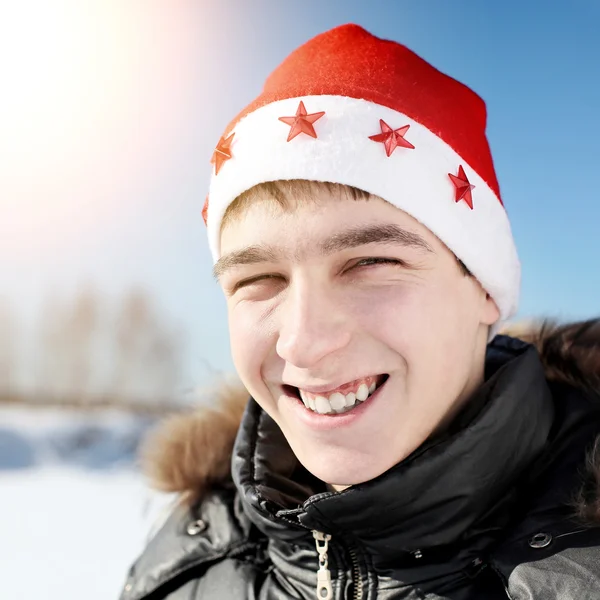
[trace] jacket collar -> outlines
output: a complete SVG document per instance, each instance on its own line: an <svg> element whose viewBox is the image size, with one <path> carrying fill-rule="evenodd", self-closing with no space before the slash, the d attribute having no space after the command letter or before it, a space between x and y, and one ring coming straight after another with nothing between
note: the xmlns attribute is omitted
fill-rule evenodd
<svg viewBox="0 0 600 600"><path fill-rule="evenodd" d="M447 434L425 444L406 459L376 479L338 493L328 491L299 464L276 424L252 400L244 416L233 454L233 477L249 517L268 537L291 540L312 539L307 530L316 530L353 540L382 562L398 557L399 553L451 546L460 540L462 545L484 546L509 520L511 507L516 500L515 488L543 452L552 426L554 411L551 395L538 354L533 347L520 343L513 348L500 352L494 343L489 347L486 380Z"/></svg>

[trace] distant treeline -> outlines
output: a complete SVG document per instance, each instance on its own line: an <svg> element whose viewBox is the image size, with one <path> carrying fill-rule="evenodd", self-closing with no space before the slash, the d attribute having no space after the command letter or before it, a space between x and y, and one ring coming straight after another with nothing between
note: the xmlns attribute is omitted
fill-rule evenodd
<svg viewBox="0 0 600 600"><path fill-rule="evenodd" d="M181 388L183 339L181 335L161 316L148 295L143 290L133 290L112 304L93 289L85 289L67 301L49 300L44 304L32 333L25 334L16 318L15 312L6 302L0 303L0 402L23 403L46 406L55 404L93 408L116 406L147 410L162 410L177 403Z"/></svg>

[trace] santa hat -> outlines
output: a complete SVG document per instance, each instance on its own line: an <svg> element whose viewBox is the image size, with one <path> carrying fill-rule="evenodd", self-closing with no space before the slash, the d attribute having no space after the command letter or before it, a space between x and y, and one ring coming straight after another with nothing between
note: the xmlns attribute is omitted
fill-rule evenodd
<svg viewBox="0 0 600 600"><path fill-rule="evenodd" d="M299 179L338 183L359 188L382 198L414 217L436 235L467 267L496 302L504 320L516 312L520 285L520 267L507 215L502 202L486 134L486 108L482 99L467 87L444 74L399 43L375 37L357 25L344 25L317 36L293 52L268 78L262 93L229 124L212 157L214 166L209 193L203 213L208 229L209 244L215 262L219 259L221 222L228 205L240 194L258 184L269 181Z"/></svg>

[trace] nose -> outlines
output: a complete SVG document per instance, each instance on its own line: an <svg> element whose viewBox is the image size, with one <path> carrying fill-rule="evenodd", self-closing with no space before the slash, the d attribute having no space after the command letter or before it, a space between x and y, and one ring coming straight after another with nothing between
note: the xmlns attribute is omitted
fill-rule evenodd
<svg viewBox="0 0 600 600"><path fill-rule="evenodd" d="M324 358L348 345L351 335L349 321L340 303L328 290L298 283L289 287L287 296L279 308L279 332L276 348L277 354L287 362L299 368L308 368L316 366Z"/></svg>

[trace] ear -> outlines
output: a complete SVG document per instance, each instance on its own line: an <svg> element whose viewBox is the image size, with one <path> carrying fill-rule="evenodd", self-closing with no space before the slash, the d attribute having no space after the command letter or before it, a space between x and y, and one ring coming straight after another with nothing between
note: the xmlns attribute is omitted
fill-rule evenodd
<svg viewBox="0 0 600 600"><path fill-rule="evenodd" d="M489 293L485 292L482 298L481 323L490 326L497 322L500 318L500 311L496 303Z"/></svg>

